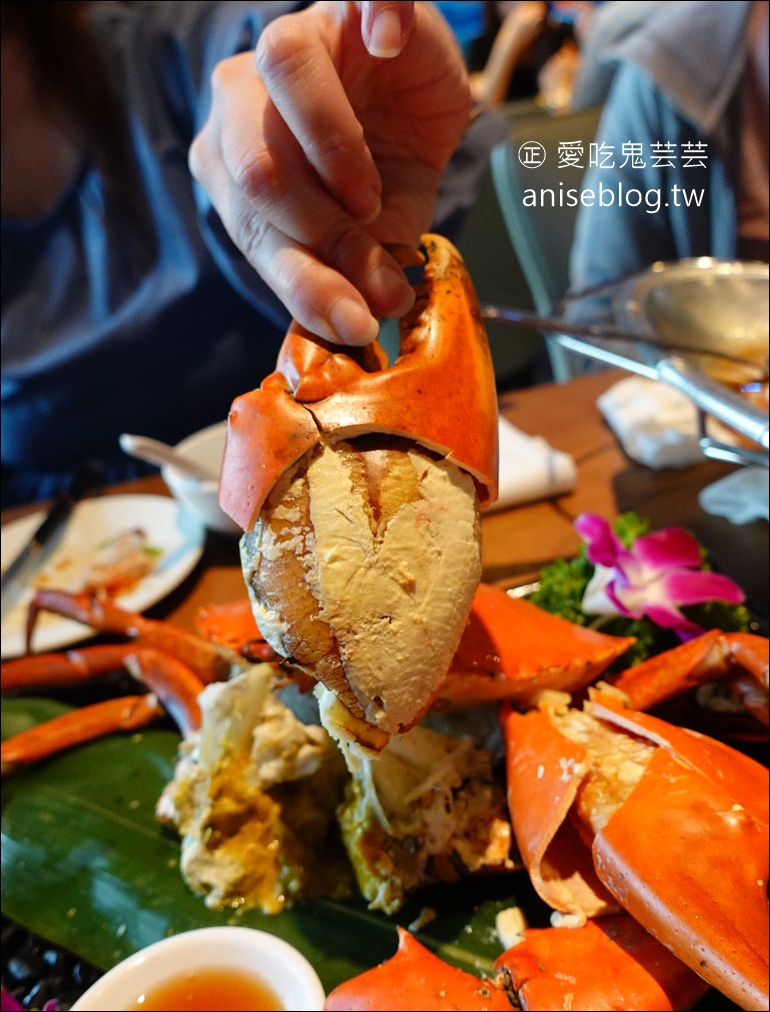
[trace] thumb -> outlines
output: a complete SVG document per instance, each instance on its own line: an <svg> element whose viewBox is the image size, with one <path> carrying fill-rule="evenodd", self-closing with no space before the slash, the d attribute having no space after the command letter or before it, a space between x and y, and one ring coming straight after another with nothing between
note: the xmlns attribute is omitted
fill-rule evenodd
<svg viewBox="0 0 770 1012"><path fill-rule="evenodd" d="M361 5L362 23L361 28L363 41L368 51L372 56L382 58L391 58L399 55L409 35L412 26L414 13L414 2L375 2L375 0L366 0Z"/></svg>

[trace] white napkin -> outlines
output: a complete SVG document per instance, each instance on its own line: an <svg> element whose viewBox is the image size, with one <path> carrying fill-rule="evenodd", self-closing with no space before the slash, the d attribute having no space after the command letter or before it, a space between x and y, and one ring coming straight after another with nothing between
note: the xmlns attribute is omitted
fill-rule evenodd
<svg viewBox="0 0 770 1012"><path fill-rule="evenodd" d="M758 519L768 520L770 511L770 490L767 467L745 467L700 490L698 500L703 511L710 514L724 517L738 526Z"/></svg>
<svg viewBox="0 0 770 1012"><path fill-rule="evenodd" d="M499 422L499 495L497 500L487 508L489 512L566 493L574 488L577 472L574 460L569 454L555 449L541 437L526 435L501 416Z"/></svg>
<svg viewBox="0 0 770 1012"><path fill-rule="evenodd" d="M628 455L635 461L653 469L680 468L703 460L703 453L699 444L698 416L694 403L684 394L663 382L632 376L619 381L597 398L597 405Z"/></svg>

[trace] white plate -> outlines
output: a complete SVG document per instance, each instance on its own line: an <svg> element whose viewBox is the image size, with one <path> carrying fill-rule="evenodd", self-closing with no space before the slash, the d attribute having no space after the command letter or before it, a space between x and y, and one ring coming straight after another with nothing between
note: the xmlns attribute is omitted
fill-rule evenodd
<svg viewBox="0 0 770 1012"><path fill-rule="evenodd" d="M72 555L87 556L94 553L100 544L130 528L141 528L146 534L149 545L161 552L155 569L115 599L121 608L135 612L142 612L156 603L178 586L194 568L202 554L205 532L203 524L181 509L175 500L164 496L128 494L83 500L75 508L59 541L46 550L46 558L38 572L46 572L56 566L57 559ZM95 635L95 631L76 622L43 612L36 623L32 646L35 653L59 649ZM25 653L26 608L33 592L31 587L22 593L2 621L2 660ZM37 512L2 527L0 566L4 570L23 547L43 518L43 513Z"/></svg>

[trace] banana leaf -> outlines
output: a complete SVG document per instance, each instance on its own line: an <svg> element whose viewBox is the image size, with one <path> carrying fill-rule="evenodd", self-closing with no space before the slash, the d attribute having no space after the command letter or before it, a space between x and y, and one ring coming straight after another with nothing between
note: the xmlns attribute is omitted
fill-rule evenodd
<svg viewBox="0 0 770 1012"><path fill-rule="evenodd" d="M177 836L154 820L154 807L163 787L171 777L179 738L173 731L160 729L107 737L69 751L5 778L2 801L2 913L51 942L106 970L136 950L173 933L213 924L237 924L260 928L283 938L303 952L314 966L327 992L339 983L393 955L397 946L396 923L409 928L419 918L426 926L414 934L447 961L472 973L488 973L501 950L494 926L496 912L517 903L525 909L530 924L548 924L548 912L536 898L525 875L492 876L425 890L393 918L367 909L363 901L312 900L275 915L240 909L211 910L186 887L179 870L180 845ZM69 709L67 705L47 699L29 698L3 701L2 732L3 739ZM423 915L426 910L436 914L429 921Z"/></svg>

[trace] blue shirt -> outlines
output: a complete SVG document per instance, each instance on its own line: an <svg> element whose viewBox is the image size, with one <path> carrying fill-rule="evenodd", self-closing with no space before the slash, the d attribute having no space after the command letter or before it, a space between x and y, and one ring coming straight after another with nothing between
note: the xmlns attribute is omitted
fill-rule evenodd
<svg viewBox="0 0 770 1012"><path fill-rule="evenodd" d="M188 147L210 107L210 70L223 57L254 47L265 21L302 4L202 3L94 4L92 28L127 114L137 182L132 198L139 214L106 187L98 170L87 164L51 212L34 221L2 221L2 505L48 498L86 457L102 460L107 481L126 480L145 469L120 451L117 437L126 430L174 442L203 426L226 417L232 399L272 371L278 346L288 323L287 312L231 243L202 190L193 181L187 166Z"/></svg>
<svg viewBox="0 0 770 1012"><path fill-rule="evenodd" d="M2 506L48 498L86 458L100 460L107 482L125 481L150 469L122 453L117 442L122 431L147 435L173 443L201 427L224 419L235 396L255 387L274 369L277 351L290 319L284 307L230 241L205 192L195 184L188 170L188 148L210 109L210 75L217 61L253 48L266 22L308 4L293 2L163 2L92 5L92 27L128 117L130 142L138 181L131 198L139 213L109 190L98 170L87 164L52 211L34 222L2 220ZM508 131L503 118L487 113L475 117L445 173L435 207L433 228L452 237L471 205L491 149Z"/></svg>
<svg viewBox="0 0 770 1012"><path fill-rule="evenodd" d="M625 142L639 143L647 161L643 169L617 163L613 170L596 166L587 170L581 187L598 192L602 185L614 191L615 203L580 207L571 256L571 289L576 292L644 268L654 261L709 256L731 259L736 256L738 235L736 193L740 171L741 85L747 56L746 31L751 2L694 2L666 4L646 28L640 28L617 46L612 56L618 66L595 139L617 153ZM619 191L661 196L661 208L650 212L644 198L636 208L619 202ZM671 142L678 158L671 164L649 158L652 143ZM679 158L683 151L696 151L699 144L706 156L702 161ZM683 190L692 196L687 204Z"/></svg>

